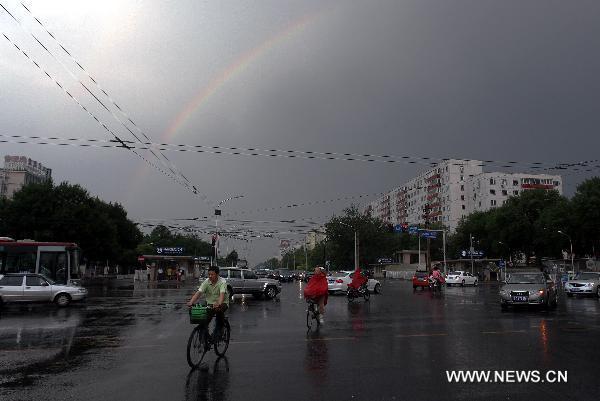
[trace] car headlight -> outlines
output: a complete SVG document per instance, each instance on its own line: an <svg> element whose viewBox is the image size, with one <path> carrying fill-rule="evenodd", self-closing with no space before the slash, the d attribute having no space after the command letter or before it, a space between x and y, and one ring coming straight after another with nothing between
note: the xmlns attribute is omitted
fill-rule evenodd
<svg viewBox="0 0 600 401"><path fill-rule="evenodd" d="M594 284L592 283L586 283L586 286L589 287L593 287Z"/></svg>
<svg viewBox="0 0 600 401"><path fill-rule="evenodd" d="M87 293L87 289L83 288L80 288L79 287L78 292L83 293Z"/></svg>

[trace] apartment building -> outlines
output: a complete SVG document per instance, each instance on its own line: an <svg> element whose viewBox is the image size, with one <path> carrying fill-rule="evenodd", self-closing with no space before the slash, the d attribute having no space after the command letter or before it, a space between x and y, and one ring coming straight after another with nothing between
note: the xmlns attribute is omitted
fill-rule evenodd
<svg viewBox="0 0 600 401"><path fill-rule="evenodd" d="M440 163L402 185L391 190L379 198L365 206L364 211L370 211L373 216L391 224L412 224L441 223L452 231L456 228L461 218L475 211L484 211L503 204L509 196L518 195L521 191L529 189L539 189L556 190L562 194L562 180L560 176L538 174L512 173L483 173L483 161L450 159Z"/></svg>
<svg viewBox="0 0 600 401"><path fill-rule="evenodd" d="M51 179L51 174L52 170L45 167L40 163L24 156L11 156L7 155L4 159L4 165L0 172L0 197L4 197L11 198L13 194L19 190L25 185L31 183L39 183Z"/></svg>

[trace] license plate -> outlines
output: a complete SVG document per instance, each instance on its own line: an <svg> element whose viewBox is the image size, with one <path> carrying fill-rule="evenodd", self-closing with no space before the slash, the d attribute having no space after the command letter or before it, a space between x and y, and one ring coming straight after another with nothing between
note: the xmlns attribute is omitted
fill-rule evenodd
<svg viewBox="0 0 600 401"><path fill-rule="evenodd" d="M329 283L335 283L335 280L328 280Z"/></svg>
<svg viewBox="0 0 600 401"><path fill-rule="evenodd" d="M582 291L580 289L576 288L570 290L573 292L577 292Z"/></svg>
<svg viewBox="0 0 600 401"><path fill-rule="evenodd" d="M526 302L528 301L528 297L526 296L513 296L512 299L515 302Z"/></svg>

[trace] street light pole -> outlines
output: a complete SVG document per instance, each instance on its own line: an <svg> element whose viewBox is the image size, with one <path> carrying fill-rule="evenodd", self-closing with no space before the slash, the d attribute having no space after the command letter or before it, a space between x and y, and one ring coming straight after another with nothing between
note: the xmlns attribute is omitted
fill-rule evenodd
<svg viewBox="0 0 600 401"><path fill-rule="evenodd" d="M471 273L473 276L474 272L474 264L473 255L474 251L473 244L473 237L471 233L470 235L470 249L471 267Z"/></svg>
<svg viewBox="0 0 600 401"><path fill-rule="evenodd" d="M565 236L569 239L570 246L571 260L571 270L574 274L575 273L574 268L574 261L573 248L572 241L571 237L567 234L560 230L557 231L557 232Z"/></svg>

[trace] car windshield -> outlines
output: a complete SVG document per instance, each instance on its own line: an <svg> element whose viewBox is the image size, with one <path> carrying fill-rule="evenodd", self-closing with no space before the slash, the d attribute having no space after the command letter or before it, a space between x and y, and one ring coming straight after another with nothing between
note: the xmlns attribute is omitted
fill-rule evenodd
<svg viewBox="0 0 600 401"><path fill-rule="evenodd" d="M575 277L576 280L596 280L599 278L599 274L597 273L578 273Z"/></svg>
<svg viewBox="0 0 600 401"><path fill-rule="evenodd" d="M542 274L533 273L527 274L513 274L508 277L507 282L509 284L544 284L544 278Z"/></svg>
<svg viewBox="0 0 600 401"><path fill-rule="evenodd" d="M450 272L449 275L461 275L464 273L461 271L457 271L453 272Z"/></svg>

